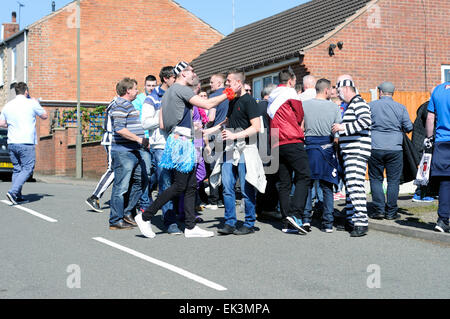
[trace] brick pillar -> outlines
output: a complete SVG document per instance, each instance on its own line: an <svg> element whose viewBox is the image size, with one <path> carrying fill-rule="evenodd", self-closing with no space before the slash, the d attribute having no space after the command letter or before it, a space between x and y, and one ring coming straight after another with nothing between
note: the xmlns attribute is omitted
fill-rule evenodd
<svg viewBox="0 0 450 319"><path fill-rule="evenodd" d="M75 125L67 125L66 128L66 135L67 141L66 139L67 145L72 145L76 144L77 127L76 123Z"/></svg>
<svg viewBox="0 0 450 319"><path fill-rule="evenodd" d="M55 161L55 175L62 176L66 174L67 154L67 134L65 128L55 128L53 137L54 147L55 153L54 151Z"/></svg>

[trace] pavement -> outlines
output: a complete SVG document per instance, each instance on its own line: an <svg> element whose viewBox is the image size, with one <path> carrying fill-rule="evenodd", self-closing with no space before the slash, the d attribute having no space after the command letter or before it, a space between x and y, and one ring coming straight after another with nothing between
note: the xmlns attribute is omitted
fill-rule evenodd
<svg viewBox="0 0 450 319"><path fill-rule="evenodd" d="M401 185L398 202L399 210L399 218L395 220L385 220L369 219L369 229L429 241L440 244L450 245L450 234L446 233L440 233L433 230L437 219L437 212L438 202L437 200L432 203L417 203L412 201L412 196L416 187L411 183ZM98 180L86 178L78 179L74 177L42 175L38 174L34 174L34 179L39 182L54 184L65 184L90 186L93 188L97 185ZM342 210L345 205L345 200L335 201L335 209ZM367 192L368 210L370 214L371 208L371 204L370 187L366 187Z"/></svg>

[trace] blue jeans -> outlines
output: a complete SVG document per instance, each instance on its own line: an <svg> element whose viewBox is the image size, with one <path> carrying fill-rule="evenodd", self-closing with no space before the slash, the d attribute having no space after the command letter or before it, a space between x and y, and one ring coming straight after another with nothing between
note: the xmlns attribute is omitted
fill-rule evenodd
<svg viewBox="0 0 450 319"><path fill-rule="evenodd" d="M324 228L332 228L334 220L334 214L333 216L334 208L333 184L322 180L315 180L309 188L308 192L308 196L303 216L303 223L311 223L312 215L312 207L313 191L316 185L316 181L318 183L323 195L322 194L323 209L322 220L322 224Z"/></svg>
<svg viewBox="0 0 450 319"><path fill-rule="evenodd" d="M372 200L376 214L384 215L387 217L392 217L396 215L398 208L397 203L401 176L403 168L403 151L398 151L380 150L376 149L372 151L371 156L368 161L369 174L372 196ZM386 169L387 183L387 200L385 199L384 190L383 192L384 169Z"/></svg>
<svg viewBox="0 0 450 319"><path fill-rule="evenodd" d="M144 175L146 176L145 185L147 185L143 189L142 194L139 200L139 207L145 210L148 206L149 207L152 202L151 198L151 194L149 194L149 182L151 174L152 159L150 151L145 150L141 152L142 156L143 163L143 167L142 167Z"/></svg>
<svg viewBox="0 0 450 319"><path fill-rule="evenodd" d="M238 166L234 166L231 160L222 164L222 182L224 191L223 195L224 199L225 213L225 224L235 227L237 221L236 214L236 205L235 186L237 178L239 178L242 196L242 200L244 200L245 206L245 219L244 226L250 228L254 226L256 218L255 206L256 202L256 191L254 187L245 180L246 170L244 159L244 155L242 155L240 160Z"/></svg>
<svg viewBox="0 0 450 319"><path fill-rule="evenodd" d="M150 178L149 189L151 190L156 183L158 186L158 193L159 195L166 190L171 187L172 183L173 177L172 171L163 168L159 166L164 150L165 149L151 149L152 169L152 173ZM177 221L176 216L176 211L172 200L170 200L162 206L162 215L165 226L169 226ZM154 201L149 193L150 205Z"/></svg>
<svg viewBox="0 0 450 319"><path fill-rule="evenodd" d="M115 175L110 204L110 225L114 225L122 220L124 216L131 215L140 197L145 186L145 170L141 170L145 164L143 160L143 154L144 150L138 150L134 151L111 151L113 171Z"/></svg>
<svg viewBox="0 0 450 319"><path fill-rule="evenodd" d="M21 197L22 188L25 183L28 179L33 173L34 168L35 164L35 145L31 144L9 144L8 147L11 161L13 165L12 184L11 188L8 192L15 197Z"/></svg>

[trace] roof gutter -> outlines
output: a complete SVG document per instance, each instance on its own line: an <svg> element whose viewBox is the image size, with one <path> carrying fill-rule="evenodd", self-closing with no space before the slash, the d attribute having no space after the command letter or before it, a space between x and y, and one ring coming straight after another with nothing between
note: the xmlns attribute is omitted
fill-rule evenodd
<svg viewBox="0 0 450 319"><path fill-rule="evenodd" d="M253 71L245 72L246 77L247 76L251 76L255 74L262 73L276 69L277 69L299 62L299 57L295 57L284 61L269 65L268 66L257 69L251 70Z"/></svg>
<svg viewBox="0 0 450 319"><path fill-rule="evenodd" d="M27 32L28 32L28 28L26 28L16 33L10 37L6 39L1 42L0 41L0 46L6 46L8 42L9 42L22 34L22 33Z"/></svg>
<svg viewBox="0 0 450 319"><path fill-rule="evenodd" d="M358 18L363 14L373 7L374 5L380 1L381 0L373 0L370 2L364 7L359 10L352 16L346 19L342 24L338 26L333 30L321 38L315 41L308 46L299 51L300 55L305 55L307 51L308 51L325 42L344 28L349 24Z"/></svg>

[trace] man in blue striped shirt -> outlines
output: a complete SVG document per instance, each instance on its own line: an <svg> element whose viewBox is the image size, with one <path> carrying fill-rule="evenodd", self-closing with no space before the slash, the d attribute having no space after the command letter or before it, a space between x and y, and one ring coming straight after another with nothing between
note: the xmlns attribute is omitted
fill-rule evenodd
<svg viewBox="0 0 450 319"><path fill-rule="evenodd" d="M133 211L148 182L145 165L143 158L143 154L149 145L148 138L145 138L144 131L139 116L139 112L134 107L131 102L136 98L138 92L137 87L137 81L129 78L125 78L120 81L116 87L118 97L110 109L111 122L113 134L112 133L111 153L113 169L115 175L110 204L111 208L110 215L110 229L114 230L123 229L129 229L136 225L132 216Z"/></svg>

